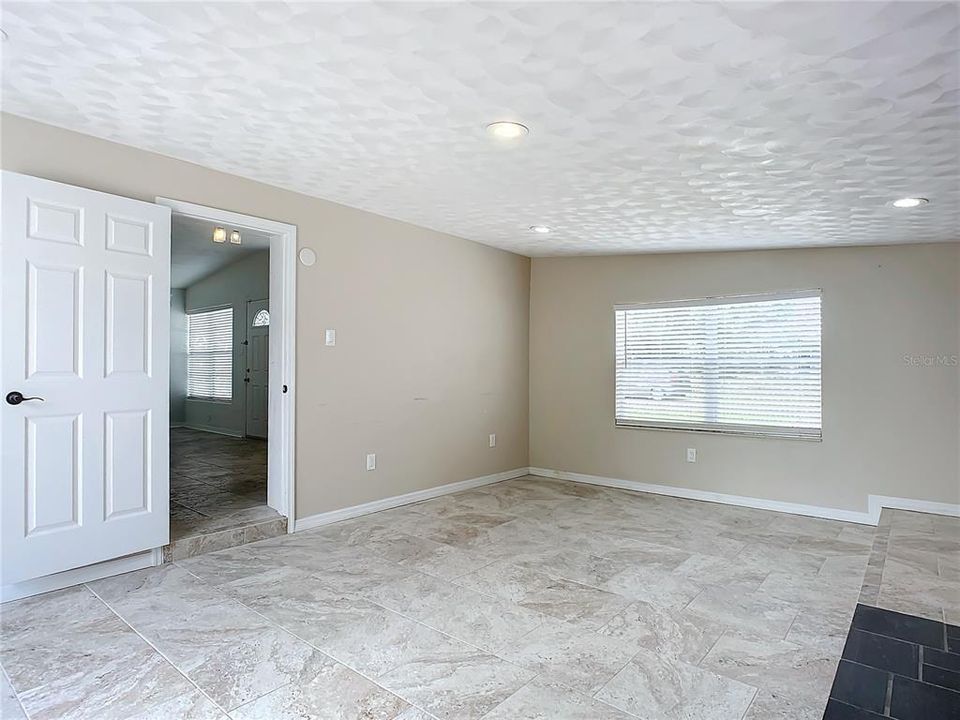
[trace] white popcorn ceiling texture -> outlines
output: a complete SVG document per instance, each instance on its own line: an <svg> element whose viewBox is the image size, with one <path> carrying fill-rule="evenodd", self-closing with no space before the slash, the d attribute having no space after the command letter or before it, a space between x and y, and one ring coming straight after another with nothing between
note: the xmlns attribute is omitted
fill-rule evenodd
<svg viewBox="0 0 960 720"><path fill-rule="evenodd" d="M960 240L960 4L915 2L789 3L528 3L524 4L394 3L103 3L5 4L1 23L11 38L3 44L3 106L9 112L151 150L529 255L701 250ZM532 128L526 140L506 147L484 134L486 122L514 118ZM931 198L931 205L912 211L892 210L887 201L912 194ZM555 228L549 236L529 232L534 223Z"/></svg>

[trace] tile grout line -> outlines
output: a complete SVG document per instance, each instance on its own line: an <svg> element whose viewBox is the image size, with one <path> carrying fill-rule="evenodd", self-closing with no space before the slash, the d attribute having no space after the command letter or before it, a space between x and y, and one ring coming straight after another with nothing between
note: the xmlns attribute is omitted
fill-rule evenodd
<svg viewBox="0 0 960 720"><path fill-rule="evenodd" d="M31 716L27 711L20 699L20 694L10 679L10 678L4 667L0 663L0 673L2 673L20 708L27 720L30 720Z"/></svg>
<svg viewBox="0 0 960 720"><path fill-rule="evenodd" d="M182 671L180 667L176 664L152 642L138 630L129 622L115 609L90 587L88 583L84 583L84 587L92 594L132 631L139 637L161 657L179 674L189 683L193 686L216 707L229 717L229 711L217 702L204 690L194 681Z"/></svg>
<svg viewBox="0 0 960 720"><path fill-rule="evenodd" d="M256 609L245 604L242 600L228 595L218 588L183 566L177 566L196 578L225 599L233 602L261 618L270 625L287 634L328 658L342 665L359 676L370 682L389 694L418 709L433 717L427 710L413 703L381 684L376 679L369 676L352 665L316 645L310 641L269 618ZM293 680L279 687L262 694L243 704L246 705L260 699L294 682ZM391 671L396 668L389 668L384 674ZM356 596L360 599L370 602L364 598ZM395 612L387 608L382 608L391 612ZM414 622L418 622L411 618L407 618ZM375 603L370 603L382 607Z"/></svg>
<svg viewBox="0 0 960 720"><path fill-rule="evenodd" d="M885 691L883 715L889 717L890 711L891 709L893 681L894 677L893 673L887 673L887 682Z"/></svg>

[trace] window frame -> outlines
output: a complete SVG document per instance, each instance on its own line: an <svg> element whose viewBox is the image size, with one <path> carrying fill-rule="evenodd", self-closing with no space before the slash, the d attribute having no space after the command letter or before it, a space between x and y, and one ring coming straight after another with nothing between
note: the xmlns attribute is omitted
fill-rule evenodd
<svg viewBox="0 0 960 720"><path fill-rule="evenodd" d="M185 312L187 320L186 344L187 356L187 368L186 401L192 401L226 404L232 404L234 400L234 379L236 358L235 345L235 331L236 313L232 304L200 308ZM190 357L191 353L190 332L190 317L193 316L225 311L229 309L230 315L229 327L230 331L230 346L229 397L208 396L192 395L190 389Z"/></svg>
<svg viewBox="0 0 960 720"><path fill-rule="evenodd" d="M619 303L613 305L613 354L614 374L613 411L616 428L664 431L796 440L811 442L822 442L823 436L823 288L811 288L810 289L715 296L666 301ZM804 429L770 425L744 424L740 425L716 423L713 427L706 423L685 423L678 421L634 420L619 418L617 412L619 380L617 326L618 312L636 309L650 310L660 308L698 307L718 305L797 299L819 297L820 305L820 359L819 366L820 416L819 427L815 429Z"/></svg>

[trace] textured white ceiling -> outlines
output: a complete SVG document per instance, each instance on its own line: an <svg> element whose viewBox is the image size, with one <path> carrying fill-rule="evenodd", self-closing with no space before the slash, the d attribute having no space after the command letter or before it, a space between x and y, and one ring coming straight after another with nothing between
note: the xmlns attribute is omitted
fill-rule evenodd
<svg viewBox="0 0 960 720"><path fill-rule="evenodd" d="M960 4L915 2L685 3L301 3L24 4L3 2L3 105L8 111L192 161L530 255L717 249L957 240L960 234ZM484 124L504 118L520 120L532 128L526 141L507 147L484 135ZM929 207L897 212L884 203L905 194L930 197ZM556 230L546 237L528 232L530 224L547 224Z"/></svg>
<svg viewBox="0 0 960 720"><path fill-rule="evenodd" d="M261 232L240 228L242 240L240 246L228 242L221 244L212 242L213 231L217 224L201 219L177 215L173 215L171 225L171 288L186 288L226 266L236 262L252 253L269 249L270 235ZM235 228L225 227L228 233Z"/></svg>

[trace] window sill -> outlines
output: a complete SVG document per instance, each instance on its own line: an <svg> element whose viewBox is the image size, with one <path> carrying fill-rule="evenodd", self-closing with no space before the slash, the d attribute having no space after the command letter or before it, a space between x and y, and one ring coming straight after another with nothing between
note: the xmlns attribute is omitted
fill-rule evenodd
<svg viewBox="0 0 960 720"><path fill-rule="evenodd" d="M615 420L616 427L625 429L679 432L715 435L724 435L770 439L793 440L812 442L822 442L822 431L817 434L801 434L787 430L772 428L749 428L739 429L724 427L713 428L705 427L694 427L678 425L665 425Z"/></svg>

